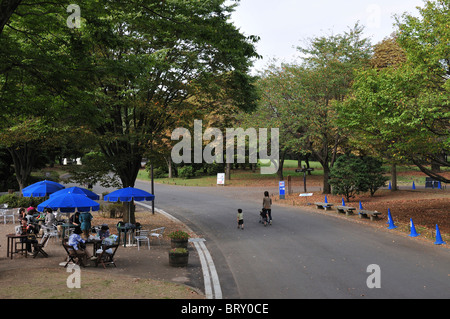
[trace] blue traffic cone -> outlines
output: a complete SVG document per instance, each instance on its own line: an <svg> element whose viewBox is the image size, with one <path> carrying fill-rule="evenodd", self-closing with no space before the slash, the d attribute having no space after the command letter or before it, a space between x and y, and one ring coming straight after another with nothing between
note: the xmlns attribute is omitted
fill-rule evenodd
<svg viewBox="0 0 450 319"><path fill-rule="evenodd" d="M412 189L415 190L416 189L414 181L413 180Z"/></svg>
<svg viewBox="0 0 450 319"><path fill-rule="evenodd" d="M359 209L362 210L363 210L363 207L361 201L359 201Z"/></svg>
<svg viewBox="0 0 450 319"><path fill-rule="evenodd" d="M390 210L389 209L388 215L388 219L389 225L388 229L393 229L397 228L397 225L396 227L392 218Z"/></svg>
<svg viewBox="0 0 450 319"><path fill-rule="evenodd" d="M325 198L324 202L327 203L328 203L327 198L327 196L325 194Z"/></svg>
<svg viewBox="0 0 450 319"><path fill-rule="evenodd" d="M388 209L388 220L386 224L388 224L389 226L391 219L391 212L389 207Z"/></svg>
<svg viewBox="0 0 450 319"><path fill-rule="evenodd" d="M420 235L417 233L412 219L410 219L410 229L411 231L409 236L412 237L416 237Z"/></svg>
<svg viewBox="0 0 450 319"><path fill-rule="evenodd" d="M389 183L388 189L391 190L392 189L390 180Z"/></svg>
<svg viewBox="0 0 450 319"><path fill-rule="evenodd" d="M440 231L437 224L436 225L436 241L434 243L435 245L439 245L446 244L442 239Z"/></svg>
<svg viewBox="0 0 450 319"><path fill-rule="evenodd" d="M345 206L345 202L343 197L342 200L342 206Z"/></svg>

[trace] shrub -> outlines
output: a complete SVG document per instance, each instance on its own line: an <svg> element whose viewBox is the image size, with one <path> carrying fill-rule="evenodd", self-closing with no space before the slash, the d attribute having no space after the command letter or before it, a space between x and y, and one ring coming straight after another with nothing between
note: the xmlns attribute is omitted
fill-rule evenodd
<svg viewBox="0 0 450 319"><path fill-rule="evenodd" d="M174 248L170 250L170 254L187 254L189 251L185 248Z"/></svg>
<svg viewBox="0 0 450 319"><path fill-rule="evenodd" d="M364 157L363 159L365 166L365 175L364 173L360 182L364 185L360 187L369 191L371 196L373 196L377 190L381 187L385 186L389 178L383 175L385 172L382 166L382 161L379 160L372 157Z"/></svg>
<svg viewBox="0 0 450 319"><path fill-rule="evenodd" d="M192 178L194 175L194 170L192 166L185 166L178 169L178 176L185 179Z"/></svg>
<svg viewBox="0 0 450 319"><path fill-rule="evenodd" d="M163 171L165 170L161 168L154 168L153 170L153 174L154 178L163 178L167 176L167 172ZM149 171L149 177L151 177L151 172L149 168L148 173Z"/></svg>
<svg viewBox="0 0 450 319"><path fill-rule="evenodd" d="M190 235L189 234L185 232L180 230L178 230L171 232L168 236L169 238L174 239L189 239Z"/></svg>
<svg viewBox="0 0 450 319"><path fill-rule="evenodd" d="M217 173L221 173L224 172L224 166L223 164L214 162L215 163L210 164L206 164L206 169L207 175L212 176L217 175Z"/></svg>
<svg viewBox="0 0 450 319"><path fill-rule="evenodd" d="M370 157L360 158L353 155L348 156L346 155L338 158L330 172L330 184L333 190L333 194L344 195L348 201L357 194L364 192L370 191L371 197L381 187L385 185L387 178L383 176L382 162Z"/></svg>
<svg viewBox="0 0 450 319"><path fill-rule="evenodd" d="M124 207L123 203L114 203L106 204L106 203L101 205L100 210L103 212L100 214L102 217L111 218L123 218L124 213L126 212L126 208Z"/></svg>
<svg viewBox="0 0 450 319"><path fill-rule="evenodd" d="M0 197L0 204L8 204L8 207L13 208L26 207L24 208L31 206L36 207L46 199L42 197L24 197L14 194L6 194Z"/></svg>

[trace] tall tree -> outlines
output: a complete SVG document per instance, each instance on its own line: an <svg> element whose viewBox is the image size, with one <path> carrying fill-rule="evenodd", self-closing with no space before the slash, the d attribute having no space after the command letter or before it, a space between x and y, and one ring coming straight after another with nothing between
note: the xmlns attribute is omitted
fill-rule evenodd
<svg viewBox="0 0 450 319"><path fill-rule="evenodd" d="M449 20L450 16L450 2L446 0L436 0L432 1L426 1L423 8L419 8L420 17L405 14L396 20L399 31L399 42L406 52L409 61L416 71L421 73L424 81L418 103L421 107L420 116L420 129L426 129L431 135L431 140L425 143L428 147L418 149L408 157L426 174L440 181L448 183L450 180L426 167L426 164L450 166L444 155L448 154L450 150L450 50L449 42L450 36Z"/></svg>
<svg viewBox="0 0 450 319"><path fill-rule="evenodd" d="M101 150L114 165L114 169L120 178L124 187L133 186L139 169L142 157L152 140L176 123L177 113L184 108L196 107L190 103L189 98L199 92L206 92L213 97L216 90L216 85L220 82L229 87L235 102L239 105L247 105L248 99L245 93L250 89L249 78L246 73L250 64L250 59L257 56L253 44L256 38L243 36L227 19L233 10L233 6L226 6L222 0L205 2L199 5L198 1L140 1L136 0L127 2L113 1L113 10L109 7L97 8L84 14L86 26L81 29L79 42L87 41L95 70L93 84L96 89L94 103L105 118L94 124L94 131L98 134Z"/></svg>
<svg viewBox="0 0 450 319"><path fill-rule="evenodd" d="M350 129L359 141L368 145L374 152L387 158L393 163L398 162L412 161L425 173L441 181L448 182L446 178L429 170L424 164L432 160L437 161L443 165L449 164L438 156L449 151L449 100L450 94L448 78L450 74L448 58L450 54L448 45L449 31L447 27L449 7L448 1L428 1L425 8L421 9L422 19L405 15L403 22L399 23L398 42L406 58L398 64L390 63L387 67L360 71L354 82L352 96L340 106L339 111L342 125Z"/></svg>
<svg viewBox="0 0 450 319"><path fill-rule="evenodd" d="M300 96L295 111L298 122L297 133L300 147L309 151L319 161L323 168L323 193L328 194L332 192L329 182L330 167L332 167L340 147L344 145L346 138L344 132L336 123L336 103L343 101L348 94L354 77L354 70L367 66L371 53L370 41L362 37L363 28L357 24L345 34L318 37L311 40L309 47L298 49L304 56L302 66L292 65L286 68L295 80L296 90Z"/></svg>
<svg viewBox="0 0 450 319"><path fill-rule="evenodd" d="M20 6L14 10L15 14L6 22L0 40L0 116L1 120L0 129L0 143L9 150L14 164L16 177L21 189L25 186L31 171L34 167L36 157L48 148L57 146L60 141L57 137L61 137L67 129L67 124L72 126L74 122L78 124L74 119L86 118L86 112L80 112L71 101L78 100L81 95L76 93L81 82L77 82L78 77L74 67L74 60L69 46L70 30L60 17L66 14L65 7L56 3L45 2L38 5L34 3Z"/></svg>

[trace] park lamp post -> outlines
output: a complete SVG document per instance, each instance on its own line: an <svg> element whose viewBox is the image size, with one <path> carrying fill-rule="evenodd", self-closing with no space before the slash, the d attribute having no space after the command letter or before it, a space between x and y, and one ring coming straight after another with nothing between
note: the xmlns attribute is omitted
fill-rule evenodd
<svg viewBox="0 0 450 319"><path fill-rule="evenodd" d="M304 165L302 169L296 169L295 172L303 172L304 189L305 194L307 192L306 183L306 173L312 171L314 171L314 168L306 168L306 165L305 167Z"/></svg>

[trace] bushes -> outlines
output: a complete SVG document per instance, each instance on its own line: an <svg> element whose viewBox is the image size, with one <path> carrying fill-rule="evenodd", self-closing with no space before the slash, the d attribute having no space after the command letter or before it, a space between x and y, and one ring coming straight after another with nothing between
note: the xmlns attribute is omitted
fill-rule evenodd
<svg viewBox="0 0 450 319"><path fill-rule="evenodd" d="M191 166L185 166L178 169L178 175L180 178L184 178L186 179L194 177L194 168Z"/></svg>
<svg viewBox="0 0 450 319"><path fill-rule="evenodd" d="M103 203L105 204L101 204L100 209L101 213L100 214L101 217L108 218L123 218L125 211L126 213L126 207L122 204L124 203Z"/></svg>
<svg viewBox="0 0 450 319"><path fill-rule="evenodd" d="M46 199L42 197L25 197L19 196L15 194L7 194L0 197L0 204L8 204L8 207L13 208L26 207L24 208L31 206L36 207Z"/></svg>
<svg viewBox="0 0 450 319"><path fill-rule="evenodd" d="M333 194L344 195L348 201L357 194L369 191L372 197L380 187L384 186L388 178L383 175L382 162L376 159L369 157L360 158L352 155L348 156L346 155L338 158L330 173L330 185L332 186Z"/></svg>

